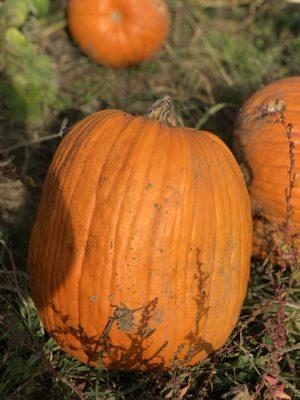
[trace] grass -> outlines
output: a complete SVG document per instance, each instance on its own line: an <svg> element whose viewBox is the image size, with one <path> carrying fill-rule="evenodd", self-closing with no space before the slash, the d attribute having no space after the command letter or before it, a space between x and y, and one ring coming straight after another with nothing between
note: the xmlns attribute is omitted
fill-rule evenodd
<svg viewBox="0 0 300 400"><path fill-rule="evenodd" d="M295 399L300 397L300 383L295 373L299 365L300 313L299 266L295 260L283 254L279 265L253 262L251 279L243 311L235 331L224 347L206 361L192 368L181 368L162 373L121 373L89 368L63 353L43 329L30 296L26 265L27 244L40 194L41 185L53 154L60 140L60 135L48 137L89 114L103 108L119 108L134 114L143 114L157 98L167 94L173 97L179 120L186 125L213 131L231 145L234 120L241 104L252 92L267 82L298 73L300 45L299 4L285 1L243 0L169 0L172 28L168 43L154 59L136 68L114 71L94 64L80 53L66 31L65 9L66 1L51 1L35 0L26 10L13 6L17 0L6 0L0 4L0 70L0 144L3 149L13 148L2 154L0 161L0 355L0 399L186 399L233 399L240 400L280 398L280 392Z"/></svg>

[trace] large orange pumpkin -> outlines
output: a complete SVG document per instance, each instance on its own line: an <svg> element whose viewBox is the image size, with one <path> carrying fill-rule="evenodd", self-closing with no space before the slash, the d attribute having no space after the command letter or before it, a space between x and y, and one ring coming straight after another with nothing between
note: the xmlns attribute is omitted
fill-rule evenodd
<svg viewBox="0 0 300 400"><path fill-rule="evenodd" d="M242 174L232 154L220 139L208 132L200 132L190 128L175 127L169 100L165 99L157 104L147 117L131 115L115 110L97 112L74 126L58 148L44 184L41 201L31 239L29 254L30 279L33 298L46 328L64 350L84 362L95 365L100 360L103 366L118 370L169 368L175 358L186 364L195 364L224 344L236 324L245 295L248 280L252 233L250 201Z"/></svg>
<svg viewBox="0 0 300 400"><path fill-rule="evenodd" d="M107 66L116 67L124 67L138 64L145 60L149 59L162 45L167 36L168 28L168 11L164 0L70 0L68 7L68 25L71 34L84 53L90 56L96 61Z"/></svg>
<svg viewBox="0 0 300 400"><path fill-rule="evenodd" d="M235 132L236 140L236 147L239 158L250 172L249 189L253 205L254 223L254 255L265 258L275 244L286 243L295 247L296 251L300 251L300 242L296 235L300 233L300 96L300 77L294 77L280 80L270 84L253 94L241 109L237 120Z"/></svg>

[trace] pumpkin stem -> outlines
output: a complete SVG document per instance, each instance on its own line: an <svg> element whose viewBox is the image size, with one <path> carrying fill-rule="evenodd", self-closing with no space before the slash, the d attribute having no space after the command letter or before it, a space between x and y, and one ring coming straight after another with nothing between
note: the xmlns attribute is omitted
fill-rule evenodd
<svg viewBox="0 0 300 400"><path fill-rule="evenodd" d="M176 127L177 125L177 120L175 112L175 109L172 100L170 96L165 96L154 103L147 114L146 113L146 118L148 118L156 120L171 127Z"/></svg>

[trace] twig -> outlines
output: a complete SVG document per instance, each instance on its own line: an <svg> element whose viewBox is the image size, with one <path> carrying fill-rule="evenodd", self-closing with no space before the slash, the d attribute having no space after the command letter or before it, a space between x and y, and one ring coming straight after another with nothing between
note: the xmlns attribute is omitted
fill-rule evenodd
<svg viewBox="0 0 300 400"><path fill-rule="evenodd" d="M52 134L34 139L30 141L23 142L9 147L5 149L0 150L0 154L3 154L19 149L19 148L31 146L36 144L51 140L58 138L62 138L63 136L66 132L66 128L68 121L69 120L65 118L63 121L59 132L55 134Z"/></svg>
<svg viewBox="0 0 300 400"><path fill-rule="evenodd" d="M86 400L85 396L83 396L83 394L77 389L75 385L70 382L64 377L60 379L62 380L61 381L69 387L81 400Z"/></svg>
<svg viewBox="0 0 300 400"><path fill-rule="evenodd" d="M16 289L11 287L8 285L0 284L0 290L9 291L17 293L17 290Z"/></svg>
<svg viewBox="0 0 300 400"><path fill-rule="evenodd" d="M66 22L64 19L63 21L59 21L50 26L42 32L41 37L42 41L43 40L50 38L48 37L59 31L65 28L66 26Z"/></svg>
<svg viewBox="0 0 300 400"><path fill-rule="evenodd" d="M7 400L12 400L17 398L16 396L21 394L21 393L27 386L33 382L36 377L42 374L47 371L45 369L41 369L41 370L36 371L33 375L19 386L12 394L7 397Z"/></svg>
<svg viewBox="0 0 300 400"><path fill-rule="evenodd" d="M77 389L76 386L65 377L61 377L60 375L53 366L48 359L43 351L39 352L37 348L35 350L37 351L40 357L40 358L44 364L46 370L47 370L51 373L60 381L70 388L81 400L86 400L86 399L80 390ZM34 340L33 344L36 348L35 342Z"/></svg>
<svg viewBox="0 0 300 400"><path fill-rule="evenodd" d="M7 253L13 270L13 274L12 274L16 292L17 292L19 298L24 305L27 305L27 302L22 294L21 288L20 288L17 276L18 276L18 274L17 267L16 267L12 253L8 247L5 241L1 239L0 242L0 243L4 248L6 252Z"/></svg>
<svg viewBox="0 0 300 400"><path fill-rule="evenodd" d="M39 349L40 345L38 341L30 334L31 342L24 342L24 344L31 352L35 352L41 361L43 365L43 367L17 388L17 390L10 395L7 400L11 400L15 399L17 394L19 394L39 375L43 373L48 373L55 377L57 380L61 382L67 386L77 395L80 400L86 400L81 391L71 382L64 376L62 376L56 370L46 356L43 350ZM14 335L14 332L11 331L11 334Z"/></svg>

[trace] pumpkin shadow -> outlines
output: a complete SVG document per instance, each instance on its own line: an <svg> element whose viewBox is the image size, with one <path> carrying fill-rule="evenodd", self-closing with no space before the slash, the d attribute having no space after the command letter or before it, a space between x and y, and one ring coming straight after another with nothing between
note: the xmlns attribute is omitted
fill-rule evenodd
<svg viewBox="0 0 300 400"><path fill-rule="evenodd" d="M111 369L122 370L130 369L134 370L147 369L162 369L164 364L164 358L161 354L168 344L168 340L151 354L147 359L144 354L147 349L147 346L144 341L154 335L156 330L150 328L153 315L157 306L158 300L157 298L148 303L143 309L140 321L133 334L128 332L127 335L130 341L130 345L127 349L121 346L115 346L111 343L105 344L103 356L105 353L105 349L111 361ZM155 361L153 360L160 357L160 361Z"/></svg>
<svg viewBox="0 0 300 400"><path fill-rule="evenodd" d="M195 279L197 283L197 294L193 299L196 304L197 310L198 310L196 314L194 330L189 333L185 338L188 345L188 349L183 361L184 363L188 363L196 356L201 352L205 352L207 356L211 355L215 350L212 345L212 344L202 338L199 331L199 322L206 318L209 308L206 304L207 298L207 291L206 291L209 275L202 270L202 266L203 264L200 259L201 249L197 247L196 250L196 257L195 264L196 270Z"/></svg>
<svg viewBox="0 0 300 400"><path fill-rule="evenodd" d="M63 325L48 332L55 338L58 338L62 336L71 336L80 342L80 347L69 345L69 349L74 352L79 351L83 351L87 357L87 363L92 364L100 368L107 366L110 370L126 371L149 370L163 370L164 360L162 353L168 344L167 341L153 352L150 357L144 357L149 345L144 342L155 333L155 329L149 329L158 302L156 298L147 304L143 309L141 317L138 324L134 328L134 333L127 332L126 335L129 340L129 346L115 345L112 341L110 334L111 329L117 325L117 329L121 330L120 324L114 316L110 317L103 331L98 335L91 336L86 334L83 327L76 328L70 324L70 319L68 315L63 315L52 303L52 307L58 318L62 321Z"/></svg>
<svg viewBox="0 0 300 400"><path fill-rule="evenodd" d="M146 357L144 353L148 350L149 344L145 341L155 334L155 329L149 328L156 309L157 299L153 299L143 309L141 318L133 333L127 332L126 336L129 340L129 346L125 347L121 345L114 344L110 336L110 331L114 324L118 325L117 320L112 317L110 317L103 331L100 335L91 336L86 334L84 328L80 326L76 328L70 324L70 320L69 316L63 314L52 305L52 308L63 324L63 325L57 328L50 330L49 333L60 342L59 338L70 336L79 341L80 346L68 345L68 349L74 352L83 351L86 355L86 362L100 368L98 369L106 368L117 371L137 371L146 370L161 371L167 369L163 353L168 345L168 340L153 351L151 355ZM185 338L186 340L184 344L178 346L178 351L174 353L173 360L170 364L170 368L184 367L190 364L191 359L204 350L207 356L211 355L214 351L213 345L199 337L196 332L190 332ZM178 359L183 349L187 350L185 356Z"/></svg>

